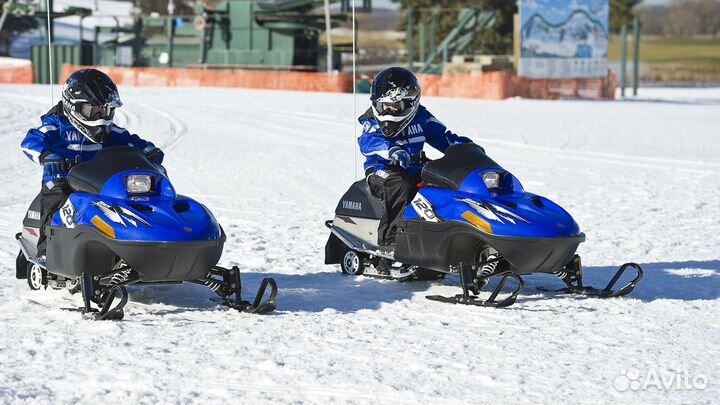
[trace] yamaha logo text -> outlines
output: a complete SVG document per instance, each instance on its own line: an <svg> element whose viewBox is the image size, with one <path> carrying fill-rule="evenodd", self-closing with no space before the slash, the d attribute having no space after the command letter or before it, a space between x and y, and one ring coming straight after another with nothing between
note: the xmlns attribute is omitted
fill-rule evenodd
<svg viewBox="0 0 720 405"><path fill-rule="evenodd" d="M342 203L343 209L347 209L351 210L360 211L362 210L362 206L361 202L343 200Z"/></svg>

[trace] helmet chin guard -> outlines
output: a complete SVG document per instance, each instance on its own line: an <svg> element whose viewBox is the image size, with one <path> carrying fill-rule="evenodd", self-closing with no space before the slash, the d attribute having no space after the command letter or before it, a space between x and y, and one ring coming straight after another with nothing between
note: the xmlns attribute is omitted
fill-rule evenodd
<svg viewBox="0 0 720 405"><path fill-rule="evenodd" d="M94 143L102 143L106 138L109 132L109 128L112 123L112 120L106 120L98 125L89 125L81 121L73 114L66 114L67 118L74 127L90 141Z"/></svg>

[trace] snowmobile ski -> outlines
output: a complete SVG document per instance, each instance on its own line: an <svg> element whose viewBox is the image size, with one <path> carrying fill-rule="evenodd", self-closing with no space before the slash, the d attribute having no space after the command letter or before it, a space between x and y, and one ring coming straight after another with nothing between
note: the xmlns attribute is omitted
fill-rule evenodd
<svg viewBox="0 0 720 405"><path fill-rule="evenodd" d="M128 301L128 293L126 288L120 285L100 286L98 277L94 277L87 273L83 273L80 277L80 281L83 303L83 307L77 308L65 308L65 310L83 312L81 313L90 315L94 320L109 320L118 321L124 319L124 308ZM99 309L93 308L92 303L95 303Z"/></svg>
<svg viewBox="0 0 720 405"><path fill-rule="evenodd" d="M278 290L276 281L271 278L264 278L252 303L242 299L242 284L239 267L235 266L229 269L217 266L214 266L205 278L189 282L207 286L221 298L223 304L238 311L255 314L267 314L273 311L277 308L277 294ZM270 289L267 300L263 300L269 287Z"/></svg>
<svg viewBox="0 0 720 405"><path fill-rule="evenodd" d="M524 282L521 277L510 270L492 274L486 277L478 278L473 279L471 267L461 263L457 268L460 278L463 293L450 297L435 295L426 296L428 300L446 303L501 308L507 307L515 303L518 296L524 288ZM493 289L489 298L485 300L480 299L478 295L484 285L485 287L490 278L500 278L498 285ZM508 281L513 280L516 284L515 290L508 291L509 295L500 299L497 298L503 291Z"/></svg>
<svg viewBox="0 0 720 405"><path fill-rule="evenodd" d="M540 288L541 291L547 291L570 294L578 294L598 298L606 298L621 297L631 293L643 277L644 273L640 265L633 263L626 263L622 265L608 283L605 288L601 289L583 285L582 268L580 256L576 255L568 265L564 272L560 272L561 278L566 284L565 288L554 290L549 290ZM635 277L619 289L614 289L618 281L629 269L635 270Z"/></svg>

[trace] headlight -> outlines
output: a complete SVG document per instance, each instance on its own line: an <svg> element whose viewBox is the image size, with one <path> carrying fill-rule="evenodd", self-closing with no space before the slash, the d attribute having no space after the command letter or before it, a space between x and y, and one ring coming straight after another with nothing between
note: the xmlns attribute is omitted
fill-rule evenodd
<svg viewBox="0 0 720 405"><path fill-rule="evenodd" d="M131 175L127 177L126 184L126 189L128 193L133 194L142 194L150 192L152 189L152 177L148 175Z"/></svg>
<svg viewBox="0 0 720 405"><path fill-rule="evenodd" d="M500 181L501 177L500 173L494 172L486 172L482 174L482 177L483 181L488 189L492 189L497 188L500 186Z"/></svg>

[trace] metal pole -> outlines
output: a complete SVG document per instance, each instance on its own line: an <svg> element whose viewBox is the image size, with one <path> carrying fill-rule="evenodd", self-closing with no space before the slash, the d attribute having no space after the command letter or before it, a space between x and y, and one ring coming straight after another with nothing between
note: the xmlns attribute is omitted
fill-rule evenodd
<svg viewBox="0 0 720 405"><path fill-rule="evenodd" d="M426 28L426 24L420 19L418 25L419 23L419 60L422 62L426 61L425 60L426 50L426 43L425 36Z"/></svg>
<svg viewBox="0 0 720 405"><path fill-rule="evenodd" d="M333 69L333 65L332 60L333 49L331 29L330 8L330 4L329 0L324 0L325 10L325 22L326 30L327 60L327 73L331 73Z"/></svg>
<svg viewBox="0 0 720 405"><path fill-rule="evenodd" d="M413 71L414 67L414 44L413 37L414 32L413 11L413 7L409 6L407 10L407 25L406 36L408 64L409 70Z"/></svg>
<svg viewBox="0 0 720 405"><path fill-rule="evenodd" d="M627 76L626 78L627 58L627 26L622 24L621 31L621 57L620 78L621 96L625 98L625 91Z"/></svg>
<svg viewBox="0 0 720 405"><path fill-rule="evenodd" d="M432 10L431 15L430 41L430 51L433 52L436 48L436 42L437 22L438 6L434 6ZM431 63L434 61L430 61Z"/></svg>
<svg viewBox="0 0 720 405"><path fill-rule="evenodd" d="M51 105L55 103L54 94L54 90L53 86L54 82L54 63L53 59L52 38L52 23L51 14L52 10L53 2L52 0L46 0L47 24L48 53L49 75L50 88L51 98Z"/></svg>
<svg viewBox="0 0 720 405"><path fill-rule="evenodd" d="M117 50L119 42L120 32L120 23L118 17L113 17L116 27L116 35L113 47L114 61L114 65L117 66L119 58L118 59L118 54ZM96 37L94 45L96 46L99 45L98 40Z"/></svg>
<svg viewBox="0 0 720 405"><path fill-rule="evenodd" d="M80 64L84 64L84 56L83 47L84 49L83 42L83 21L86 16L82 16L80 17L79 26L79 44L80 42L79 50L79 54Z"/></svg>
<svg viewBox="0 0 720 405"><path fill-rule="evenodd" d="M446 41L443 46L442 56L443 58L441 66L441 69L440 73L444 75L444 69L449 57L449 53L448 44Z"/></svg>
<svg viewBox="0 0 720 405"><path fill-rule="evenodd" d="M355 143L355 138L357 135L358 124L357 115L357 65L356 61L357 55L357 26L356 13L355 0L352 0L352 70L353 102L353 148L354 154L353 171L354 179L357 180L358 176L357 166L358 158L357 151L358 149Z"/></svg>
<svg viewBox="0 0 720 405"><path fill-rule="evenodd" d="M633 54L633 96L638 96L639 76L639 60L640 38L640 22L638 17L636 16L633 21L633 32L634 40L633 47L634 45Z"/></svg>
<svg viewBox="0 0 720 405"><path fill-rule="evenodd" d="M50 26L50 34L51 38L54 38L54 18L51 18L49 28ZM54 0L48 0L49 10L51 14L53 13L54 9Z"/></svg>
<svg viewBox="0 0 720 405"><path fill-rule="evenodd" d="M175 26L175 22L173 18L168 18L167 21L168 27L167 25L168 31L168 67L173 67L174 51L174 46Z"/></svg>

